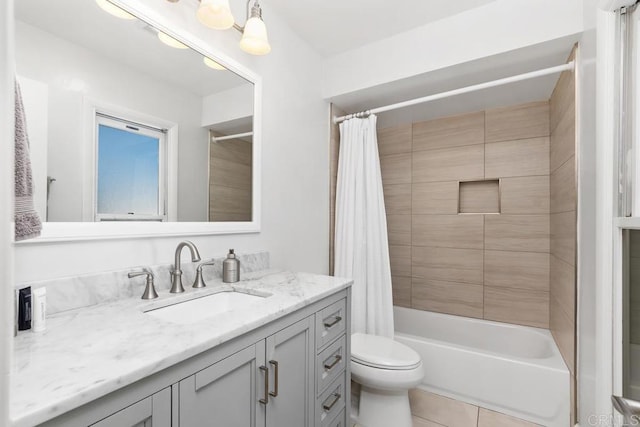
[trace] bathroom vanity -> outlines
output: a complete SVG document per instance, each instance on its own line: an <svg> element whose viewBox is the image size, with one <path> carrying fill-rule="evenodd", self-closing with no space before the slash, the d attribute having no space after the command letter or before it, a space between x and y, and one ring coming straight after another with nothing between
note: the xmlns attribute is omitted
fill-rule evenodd
<svg viewBox="0 0 640 427"><path fill-rule="evenodd" d="M25 333L16 337L11 404L13 425L128 427L133 426L175 427L206 426L346 426L350 392L349 369L349 334L350 280L325 276L269 270L245 275L244 280L231 286L216 282L200 290L190 289L180 296L160 290L160 298L151 302L130 298L58 313L48 318L48 330L43 334ZM200 306L209 300L215 310L202 315Z"/></svg>

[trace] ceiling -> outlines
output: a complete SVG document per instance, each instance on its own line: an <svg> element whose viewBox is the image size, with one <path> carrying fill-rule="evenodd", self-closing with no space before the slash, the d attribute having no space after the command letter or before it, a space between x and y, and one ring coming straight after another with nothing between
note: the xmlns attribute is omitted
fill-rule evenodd
<svg viewBox="0 0 640 427"><path fill-rule="evenodd" d="M496 0L398 0L394 1L384 0L265 0L263 6L265 10L264 18L268 25L268 11L270 7L289 24L291 28L319 53L326 57L350 50L462 12L490 3Z"/></svg>
<svg viewBox="0 0 640 427"><path fill-rule="evenodd" d="M158 40L156 31L141 21L129 21L113 17L100 9L94 0L20 0L15 3L15 13L18 20L92 51L112 61L134 69L200 96L204 96L249 83L241 77L229 71L217 71L203 65L201 54L194 51L171 48L163 44Z"/></svg>

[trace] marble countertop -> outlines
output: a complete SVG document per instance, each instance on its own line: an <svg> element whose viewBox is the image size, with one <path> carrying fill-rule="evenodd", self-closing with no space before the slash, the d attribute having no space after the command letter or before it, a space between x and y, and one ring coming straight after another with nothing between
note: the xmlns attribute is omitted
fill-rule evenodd
<svg viewBox="0 0 640 427"><path fill-rule="evenodd" d="M47 318L47 330L41 333L25 332L15 337L10 396L10 411L13 425L17 427L36 425L69 411L232 339L319 300L349 286L351 280L313 274L271 270L245 274L241 282L233 284L233 288L250 293L267 293L272 295L262 301L211 317L192 325L184 325L166 322L143 313L149 309L229 289L229 285L213 280L206 288L195 290L189 287L184 294L170 294L166 291L161 292L158 299L150 301L133 298L58 313Z"/></svg>

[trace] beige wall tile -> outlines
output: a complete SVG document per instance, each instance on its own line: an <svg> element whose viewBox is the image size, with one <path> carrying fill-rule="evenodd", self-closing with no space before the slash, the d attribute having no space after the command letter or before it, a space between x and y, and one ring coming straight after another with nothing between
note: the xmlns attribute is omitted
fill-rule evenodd
<svg viewBox="0 0 640 427"><path fill-rule="evenodd" d="M465 249L435 248L414 246L412 249L412 277L434 280L451 281L472 284L483 284L483 251L479 249Z"/></svg>
<svg viewBox="0 0 640 427"><path fill-rule="evenodd" d="M575 129L575 105L571 103L571 108L565 112L557 127L552 133L550 139L550 171L554 171L561 165L571 157L575 155L576 136Z"/></svg>
<svg viewBox="0 0 640 427"><path fill-rule="evenodd" d="M412 145L412 125L410 124L403 125L382 129L377 132L379 155L383 156L395 154L407 153L411 151Z"/></svg>
<svg viewBox="0 0 640 427"><path fill-rule="evenodd" d="M504 178L500 180L501 204L501 214L548 214L550 207L550 184L548 176L532 176L530 177L522 177Z"/></svg>
<svg viewBox="0 0 640 427"><path fill-rule="evenodd" d="M549 135L549 105L547 101L543 101L502 108L487 110L485 114L485 142L493 142L532 138L540 137Z"/></svg>
<svg viewBox="0 0 640 427"><path fill-rule="evenodd" d="M565 212L550 215L550 229L551 233L550 248L550 253L556 256L571 265L575 265L575 251L576 229L576 212Z"/></svg>
<svg viewBox="0 0 640 427"><path fill-rule="evenodd" d="M250 166L252 163L252 153L253 145L249 142L237 139L230 140L214 143L210 143L210 157L228 161L230 162L244 164Z"/></svg>
<svg viewBox="0 0 640 427"><path fill-rule="evenodd" d="M411 389L409 393L410 402L412 414L421 418L429 420L446 426L465 427L476 427L478 420L478 407L462 402L417 389Z"/></svg>
<svg viewBox="0 0 640 427"><path fill-rule="evenodd" d="M550 99L550 114L550 132L553 132L556 128L564 113L575 105L576 92L575 85L575 73L571 71L565 71L561 73ZM566 61L572 61L575 57L575 47L570 56Z"/></svg>
<svg viewBox="0 0 640 427"><path fill-rule="evenodd" d="M551 213L557 213L576 210L576 193L577 191L575 183L575 158L572 157L550 175L550 209Z"/></svg>
<svg viewBox="0 0 640 427"><path fill-rule="evenodd" d="M417 278L412 278L412 307L417 309L477 318L482 318L483 314L483 286L445 281L440 281Z"/></svg>
<svg viewBox="0 0 640 427"><path fill-rule="evenodd" d="M387 215L402 215L411 214L411 184L385 184L383 187L385 206L385 208Z"/></svg>
<svg viewBox="0 0 640 427"><path fill-rule="evenodd" d="M442 425L428 420L423 419L419 417L413 416L412 419L412 427L446 427Z"/></svg>
<svg viewBox="0 0 640 427"><path fill-rule="evenodd" d="M416 123L413 124L413 150L416 151L480 144L484 144L484 111L442 118Z"/></svg>
<svg viewBox="0 0 640 427"><path fill-rule="evenodd" d="M415 246L424 246L448 248L458 248L479 249L483 249L483 219L481 215L413 215L412 220L412 229L413 237L412 244Z"/></svg>
<svg viewBox="0 0 640 427"><path fill-rule="evenodd" d="M396 215L392 214L387 216L387 225L389 245L398 245L411 246L411 215Z"/></svg>
<svg viewBox="0 0 640 427"><path fill-rule="evenodd" d="M399 154L380 156L380 162L382 178L384 184L410 184L412 177L411 170L412 166L411 153L405 153L403 154Z"/></svg>
<svg viewBox="0 0 640 427"><path fill-rule="evenodd" d="M484 144L469 145L471 146L413 152L412 173L413 183L440 181L467 180L467 181L484 179Z"/></svg>
<svg viewBox="0 0 640 427"><path fill-rule="evenodd" d="M391 274L394 276L398 276L411 277L411 246L389 246L390 261L391 267Z"/></svg>
<svg viewBox="0 0 640 427"><path fill-rule="evenodd" d="M499 181L498 180L492 180L488 181L461 182L459 185L459 209L460 213L500 213Z"/></svg>
<svg viewBox="0 0 640 427"><path fill-rule="evenodd" d="M487 250L484 254L484 282L485 286L516 288L543 291L549 291L549 254L545 253L502 251L493 251Z"/></svg>
<svg viewBox="0 0 640 427"><path fill-rule="evenodd" d="M518 289L500 288L488 286L484 286L484 317L485 319L538 327L548 328L549 322L549 292Z"/></svg>
<svg viewBox="0 0 640 427"><path fill-rule="evenodd" d="M549 175L549 137L541 137L532 139L512 140L503 142L489 143L485 145L485 176L487 179L496 178L545 175Z"/></svg>
<svg viewBox="0 0 640 427"><path fill-rule="evenodd" d="M478 427L534 427L538 425L536 424L510 416L493 411L483 408L479 408L479 412Z"/></svg>
<svg viewBox="0 0 640 427"><path fill-rule="evenodd" d="M411 308L411 293L412 281L410 277L392 276L392 283L393 305Z"/></svg>
<svg viewBox="0 0 640 427"><path fill-rule="evenodd" d="M551 298L550 302L549 327L568 368L572 375L575 373L575 325L573 319L570 318L560 306L558 302L555 298Z"/></svg>
<svg viewBox="0 0 640 427"><path fill-rule="evenodd" d="M485 215L485 248L492 250L515 251L542 252L549 252L550 245L549 240L550 227L548 215Z"/></svg>
<svg viewBox="0 0 640 427"><path fill-rule="evenodd" d="M458 181L451 181L447 182L414 183L412 186L412 214L457 214L458 206Z"/></svg>
<svg viewBox="0 0 640 427"><path fill-rule="evenodd" d="M558 258L554 255L550 255L550 272L549 276L550 286L550 296L556 299L565 312L573 317L575 312L576 289L575 274L575 267Z"/></svg>

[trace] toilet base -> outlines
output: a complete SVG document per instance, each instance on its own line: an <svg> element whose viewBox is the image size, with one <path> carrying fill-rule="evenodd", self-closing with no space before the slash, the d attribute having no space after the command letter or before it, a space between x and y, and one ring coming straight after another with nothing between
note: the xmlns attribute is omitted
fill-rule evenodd
<svg viewBox="0 0 640 427"><path fill-rule="evenodd" d="M357 419L358 423L367 427L412 427L412 420L408 394L408 390L395 391L372 389L363 385L360 392L359 409Z"/></svg>

